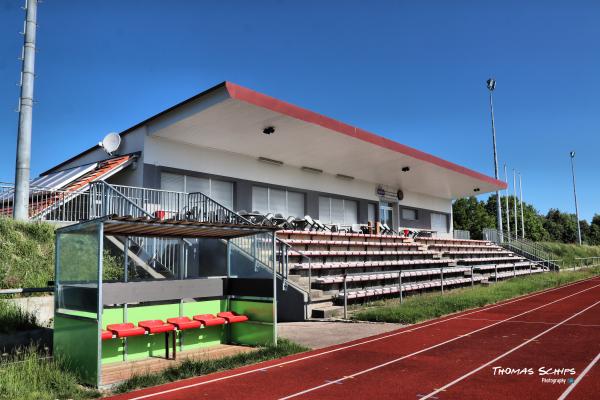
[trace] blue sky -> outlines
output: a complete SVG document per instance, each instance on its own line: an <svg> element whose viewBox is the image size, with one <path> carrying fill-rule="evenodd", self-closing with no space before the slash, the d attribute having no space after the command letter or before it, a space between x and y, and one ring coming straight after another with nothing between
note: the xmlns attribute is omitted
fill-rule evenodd
<svg viewBox="0 0 600 400"><path fill-rule="evenodd" d="M87 1L47 0L39 6L39 19L32 159L32 177L98 142L107 132L123 130L152 115L223 80L229 80L363 128L471 168L492 175L491 139L486 79L493 74L498 82L495 96L499 159L523 173L524 197L544 213L551 207L574 211L568 152L575 149L581 217L588 219L600 212L599 157L600 63L600 3L592 1L502 1L369 1L228 1ZM20 0L0 0L0 181L13 181L19 75L23 17Z"/></svg>

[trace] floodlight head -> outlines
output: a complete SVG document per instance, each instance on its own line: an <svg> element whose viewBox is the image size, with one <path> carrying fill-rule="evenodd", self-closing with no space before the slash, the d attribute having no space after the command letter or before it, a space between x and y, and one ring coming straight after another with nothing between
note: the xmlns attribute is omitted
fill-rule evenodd
<svg viewBox="0 0 600 400"><path fill-rule="evenodd" d="M575 157L575 152L573 151L570 152L570 157L573 158Z"/></svg>
<svg viewBox="0 0 600 400"><path fill-rule="evenodd" d="M117 151L121 143L121 138L119 134L112 132L105 136L103 140L98 145L103 148L109 155L113 155L114 152Z"/></svg>
<svg viewBox="0 0 600 400"><path fill-rule="evenodd" d="M487 86L488 90L493 91L495 89L496 85L496 81L492 78L491 78L487 80Z"/></svg>

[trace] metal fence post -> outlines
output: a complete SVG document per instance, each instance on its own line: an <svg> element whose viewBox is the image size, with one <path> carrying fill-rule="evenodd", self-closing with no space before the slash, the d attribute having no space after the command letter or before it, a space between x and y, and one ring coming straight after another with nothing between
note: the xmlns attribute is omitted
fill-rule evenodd
<svg viewBox="0 0 600 400"><path fill-rule="evenodd" d="M444 269L445 268L441 267L441 293L443 296L444 292Z"/></svg>
<svg viewBox="0 0 600 400"><path fill-rule="evenodd" d="M471 266L471 285L473 288L474 284L474 268L475 267Z"/></svg>
<svg viewBox="0 0 600 400"><path fill-rule="evenodd" d="M400 270L399 273L399 293L400 303L404 302L403 301L402 284L402 270Z"/></svg>
<svg viewBox="0 0 600 400"><path fill-rule="evenodd" d="M347 289L347 277L346 272L344 272L343 279L344 299L344 319L347 319L347 300L348 296Z"/></svg>
<svg viewBox="0 0 600 400"><path fill-rule="evenodd" d="M498 280L497 264L495 264L495 282L499 281Z"/></svg>

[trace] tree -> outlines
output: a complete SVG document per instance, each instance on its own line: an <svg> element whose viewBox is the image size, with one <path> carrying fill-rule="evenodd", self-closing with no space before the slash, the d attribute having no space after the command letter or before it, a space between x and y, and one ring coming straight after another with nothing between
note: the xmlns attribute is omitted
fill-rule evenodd
<svg viewBox="0 0 600 400"><path fill-rule="evenodd" d="M469 231L473 239L483 239L483 228L496 228L496 221L494 216L489 214L485 206L483 201L478 201L476 197L470 197L456 200L453 205L453 220L455 229L465 230Z"/></svg>

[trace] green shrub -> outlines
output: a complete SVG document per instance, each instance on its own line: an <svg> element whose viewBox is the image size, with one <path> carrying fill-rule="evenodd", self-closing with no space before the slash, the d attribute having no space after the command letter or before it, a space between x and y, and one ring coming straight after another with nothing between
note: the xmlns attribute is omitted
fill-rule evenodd
<svg viewBox="0 0 600 400"><path fill-rule="evenodd" d="M23 310L12 303L5 300L0 300L0 333L10 333L16 331L28 330L39 326L36 316Z"/></svg>
<svg viewBox="0 0 600 400"><path fill-rule="evenodd" d="M63 399L81 399L94 398L100 396L97 391L84 388L78 384L76 376L64 369L64 363L59 360L49 359L48 354L38 352L35 346L30 346L17 355L5 358L0 361L0 399L44 400Z"/></svg>

